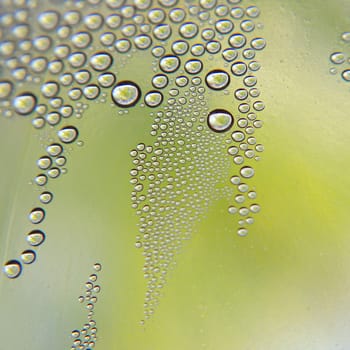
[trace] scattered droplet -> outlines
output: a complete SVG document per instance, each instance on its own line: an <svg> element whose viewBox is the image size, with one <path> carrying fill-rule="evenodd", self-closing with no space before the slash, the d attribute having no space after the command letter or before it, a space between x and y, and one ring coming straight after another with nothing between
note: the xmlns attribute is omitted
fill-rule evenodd
<svg viewBox="0 0 350 350"><path fill-rule="evenodd" d="M38 224L42 222L45 218L45 211L41 208L35 208L30 212L29 217L30 222L34 224Z"/></svg>
<svg viewBox="0 0 350 350"><path fill-rule="evenodd" d="M31 93L27 92L22 94L15 97L13 101L13 106L16 112L21 115L27 115L31 113L34 109L36 106L37 100L36 96Z"/></svg>

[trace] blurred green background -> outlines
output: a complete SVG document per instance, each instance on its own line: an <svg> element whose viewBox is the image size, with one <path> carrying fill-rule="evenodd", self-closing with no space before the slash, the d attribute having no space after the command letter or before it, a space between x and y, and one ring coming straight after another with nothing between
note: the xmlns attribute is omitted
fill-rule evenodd
<svg viewBox="0 0 350 350"><path fill-rule="evenodd" d="M246 238L238 237L232 217L226 213L229 199L213 200L207 213L197 225L195 234L177 258L177 268L172 272L154 316L142 327L139 322L143 317L145 282L142 271L143 259L141 253L134 247L137 219L130 203L129 171L132 167L129 152L139 142L149 143L153 140L149 133L152 120L145 109L135 108L122 117L108 105L91 104L81 120L76 120L83 146L72 146L68 159L68 173L49 185L56 197L49 206L43 227L47 232L47 240L38 250L38 261L24 270L21 277L13 281L0 276L0 349L69 349L72 343L70 332L86 323L86 311L77 300L96 261L103 265L98 279L102 289L95 310L98 331L96 349L159 350L306 349L318 350L348 349L350 345L350 275L348 269L350 262L349 211L350 187L350 118L350 84L329 73L329 55L341 46L340 33L350 29L350 4L348 0L324 1L284 1L258 0L254 3L261 9L262 34L269 45L257 58L263 66L257 75L261 96L267 107L260 115L265 124L256 137L266 147L261 161L256 164L254 182L262 209ZM0 158L2 162L0 180L0 256L2 261L15 257L26 247L24 236L31 228L27 219L28 210L37 205L36 188L29 183L36 174L35 161L43 152L43 147L53 134L42 135L21 117L0 120Z"/></svg>

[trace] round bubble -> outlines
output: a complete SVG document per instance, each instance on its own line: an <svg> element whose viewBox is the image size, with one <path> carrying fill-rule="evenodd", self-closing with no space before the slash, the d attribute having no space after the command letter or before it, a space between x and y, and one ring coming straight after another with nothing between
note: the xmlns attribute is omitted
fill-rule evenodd
<svg viewBox="0 0 350 350"><path fill-rule="evenodd" d="M3 271L5 275L9 278L15 278L19 276L21 274L22 270L22 266L20 262L16 260L9 260L3 267Z"/></svg>
<svg viewBox="0 0 350 350"><path fill-rule="evenodd" d="M222 70L213 70L207 74L205 80L208 87L214 90L220 90L224 89L228 86L230 82L230 78L228 74L224 71Z"/></svg>

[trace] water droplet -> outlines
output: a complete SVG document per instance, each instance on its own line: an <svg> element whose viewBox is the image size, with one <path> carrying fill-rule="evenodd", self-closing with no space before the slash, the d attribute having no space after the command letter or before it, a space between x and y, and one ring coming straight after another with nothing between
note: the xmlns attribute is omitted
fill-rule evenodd
<svg viewBox="0 0 350 350"><path fill-rule="evenodd" d="M58 12L52 11L45 11L47 12L42 12L38 17L38 22L41 27L45 30L50 31L54 30L57 26L59 22L60 16Z"/></svg>
<svg viewBox="0 0 350 350"><path fill-rule="evenodd" d="M229 43L232 47L237 49L238 48L242 48L246 43L246 37L242 34L236 33L238 34L233 34L229 39Z"/></svg>
<svg viewBox="0 0 350 350"><path fill-rule="evenodd" d="M134 39L135 46L139 49L142 50L148 49L151 45L152 44L152 40L149 36L145 34L143 34L136 36Z"/></svg>
<svg viewBox="0 0 350 350"><path fill-rule="evenodd" d="M96 85L92 84L84 87L83 92L84 96L89 100L93 100L97 98L98 97L100 93L100 88Z"/></svg>
<svg viewBox="0 0 350 350"><path fill-rule="evenodd" d="M105 88L109 88L110 87L115 83L116 79L115 75L112 73L103 73L99 75L98 79L98 83L99 83L101 87Z"/></svg>
<svg viewBox="0 0 350 350"><path fill-rule="evenodd" d="M345 57L344 53L340 52L335 52L331 54L330 59L332 63L337 64L341 64L345 62Z"/></svg>
<svg viewBox="0 0 350 350"><path fill-rule="evenodd" d="M255 18L259 16L260 15L260 11L258 7L254 6L249 6L248 8L247 6L246 12L247 16L253 18Z"/></svg>
<svg viewBox="0 0 350 350"><path fill-rule="evenodd" d="M261 209L259 205L257 204L252 204L250 207L250 211L254 213L256 213L260 212Z"/></svg>
<svg viewBox="0 0 350 350"><path fill-rule="evenodd" d="M240 228L239 230L238 228L237 234L242 237L243 237L247 236L248 232L249 231L245 228Z"/></svg>
<svg viewBox="0 0 350 350"><path fill-rule="evenodd" d="M196 59L192 59L187 61L184 66L186 72L190 74L197 74L202 70L203 66L203 65L201 61Z"/></svg>
<svg viewBox="0 0 350 350"><path fill-rule="evenodd" d="M22 266L20 262L16 260L9 260L3 267L3 271L4 273L7 277L12 279L17 277L21 274L22 270Z"/></svg>
<svg viewBox="0 0 350 350"><path fill-rule="evenodd" d="M344 70L342 73L342 77L345 81L349 82L350 80L350 69L346 69L348 70Z"/></svg>
<svg viewBox="0 0 350 350"><path fill-rule="evenodd" d="M152 85L156 88L161 89L167 86L168 84L168 78L167 76L163 74L158 74L160 75L155 75L152 79Z"/></svg>
<svg viewBox="0 0 350 350"><path fill-rule="evenodd" d="M4 99L8 97L11 93L13 88L13 84L9 81L0 81L0 99Z"/></svg>
<svg viewBox="0 0 350 350"><path fill-rule="evenodd" d="M227 19L221 19L223 20L219 20L215 23L215 27L218 32L222 34L227 34L231 32L233 30L234 26L231 20Z"/></svg>
<svg viewBox="0 0 350 350"><path fill-rule="evenodd" d="M101 52L93 55L90 59L90 63L91 67L97 71L103 71L107 69L112 65L113 61L112 56L109 54L105 52Z"/></svg>
<svg viewBox="0 0 350 350"><path fill-rule="evenodd" d="M180 41L175 41L172 45L172 50L174 54L178 55L182 55L188 52L189 46L187 42L182 40L178 40Z"/></svg>
<svg viewBox="0 0 350 350"><path fill-rule="evenodd" d="M169 24L165 24L164 23L157 25L153 30L153 34L157 40L165 40L169 38L171 34L171 28Z"/></svg>
<svg viewBox="0 0 350 350"><path fill-rule="evenodd" d="M238 55L238 51L234 49L230 48L226 49L222 52L223 59L224 58L227 62L230 62L236 59Z"/></svg>
<svg viewBox="0 0 350 350"><path fill-rule="evenodd" d="M245 63L239 61L233 64L232 63L231 69L232 73L237 76L241 76L245 74L247 71L247 67Z"/></svg>
<svg viewBox="0 0 350 350"><path fill-rule="evenodd" d="M36 253L32 250L26 250L22 252L20 257L21 261L25 264L29 264L33 263L36 259Z"/></svg>
<svg viewBox="0 0 350 350"><path fill-rule="evenodd" d="M192 38L196 36L198 32L198 27L195 23L191 22L186 22L180 26L179 31L180 34L183 38L188 39Z"/></svg>
<svg viewBox="0 0 350 350"><path fill-rule="evenodd" d="M16 112L21 115L27 115L31 113L34 109L35 108L37 103L37 99L36 96L28 92L22 94L15 97L13 101L13 106Z"/></svg>
<svg viewBox="0 0 350 350"><path fill-rule="evenodd" d="M61 154L63 150L62 146L59 144L50 144L46 149L47 153L51 156L55 157Z"/></svg>
<svg viewBox="0 0 350 350"><path fill-rule="evenodd" d="M156 91L149 91L145 96L145 104L150 107L155 107L159 106L162 102L163 100L163 96L160 92Z"/></svg>
<svg viewBox="0 0 350 350"><path fill-rule="evenodd" d="M123 107L125 108L133 106L138 102L141 96L141 91L137 84L133 82L129 81L124 81L119 83L113 88L112 93L112 98L115 104L119 106L119 107Z"/></svg>
<svg viewBox="0 0 350 350"><path fill-rule="evenodd" d="M225 110L217 109L209 113L207 121L208 125L213 131L218 132L224 132L230 129L232 126L234 122L233 116L228 112Z"/></svg>
<svg viewBox="0 0 350 350"><path fill-rule="evenodd" d="M259 38L254 38L251 42L251 46L256 50L261 50L265 48L266 47L266 43L265 39L258 37Z"/></svg>
<svg viewBox="0 0 350 350"><path fill-rule="evenodd" d="M253 168L249 166L245 166L240 169L240 175L245 178L250 178L254 176L255 172Z"/></svg>
<svg viewBox="0 0 350 350"><path fill-rule="evenodd" d="M78 130L75 127L71 126L67 126L58 131L57 134L60 140L64 143L70 143L74 142L77 138L79 133L78 134Z"/></svg>
<svg viewBox="0 0 350 350"><path fill-rule="evenodd" d="M51 192L44 192L39 195L39 199L43 204L47 204L51 202L53 198L53 196Z"/></svg>
<svg viewBox="0 0 350 350"><path fill-rule="evenodd" d="M344 32L343 34L342 32L341 39L345 42L350 42L350 32Z"/></svg>
<svg viewBox="0 0 350 350"><path fill-rule="evenodd" d="M173 56L169 55L171 56L165 56L160 60L159 65L162 71L167 72L165 73L170 73L174 72L179 68L180 64L180 60L177 56Z"/></svg>
<svg viewBox="0 0 350 350"><path fill-rule="evenodd" d="M177 23L183 22L186 16L184 9L180 8L173 8L169 13L169 17L172 22Z"/></svg>
<svg viewBox="0 0 350 350"><path fill-rule="evenodd" d="M220 90L224 89L228 86L230 82L230 78L228 74L224 71L222 70L213 70L207 74L205 80L208 87L214 90Z"/></svg>
<svg viewBox="0 0 350 350"><path fill-rule="evenodd" d="M34 224L38 224L42 222L45 218L45 211L41 208L35 208L30 212L29 217L30 222Z"/></svg>
<svg viewBox="0 0 350 350"><path fill-rule="evenodd" d="M250 32L254 30L255 26L254 22L250 20L246 20L242 21L240 25L241 29L245 32Z"/></svg>

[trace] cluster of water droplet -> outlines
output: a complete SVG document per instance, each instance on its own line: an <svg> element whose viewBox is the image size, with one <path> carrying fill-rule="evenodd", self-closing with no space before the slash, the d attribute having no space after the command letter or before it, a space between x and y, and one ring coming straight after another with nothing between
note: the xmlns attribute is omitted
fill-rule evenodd
<svg viewBox="0 0 350 350"><path fill-rule="evenodd" d="M56 139L46 145L46 153L38 158L39 172L33 182L43 190L39 197L40 207L34 209L32 224L38 225L46 218L43 206L51 202L53 195L46 187L48 182L66 172L67 155L65 149L66 145L77 141L79 132L73 118L80 118L91 103L109 103L121 113L126 113L134 106L150 108L153 122L150 134L156 138L152 145L139 144L131 153L133 164L131 183L133 184L132 203L139 218L139 233L135 247L142 248L145 259L144 275L148 282L145 304L145 319L151 316L157 304L169 270L175 264L175 255L180 251L183 241L191 237L195 221L200 219L212 200L234 193L234 203L228 209L229 213L239 215L238 235L247 235L247 226L253 222L252 215L260 211L254 188L249 182L254 173L251 160L259 160L258 154L264 147L255 140L254 132L263 125L256 115L265 108L259 97L255 73L261 66L255 59L256 52L264 49L266 44L263 38L254 34L256 28L263 27L255 20L261 13L255 5L241 6L241 0L184 2L176 0L158 0L156 4L150 0L88 0L60 5L50 4L50 9L40 10L35 0L29 4L4 0L9 10L0 17L0 62L2 73L0 81L0 113L5 117L17 115L31 118L32 125L42 135L53 132ZM143 79L124 75L124 68L134 56L142 64L144 52L149 52L152 59ZM20 274L21 262L12 259L3 269L10 278ZM223 108L221 99L231 102ZM216 188L226 181L226 189Z"/></svg>
<svg viewBox="0 0 350 350"><path fill-rule="evenodd" d="M341 46L344 48L340 51L333 52L330 56L330 61L332 65L330 69L330 73L334 75L339 74L343 81L350 82L350 32L345 32L340 35L341 42Z"/></svg>
<svg viewBox="0 0 350 350"><path fill-rule="evenodd" d="M70 349L73 350L90 350L95 347L96 342L97 338L97 332L96 321L93 319L95 306L98 300L97 294L100 293L101 289L100 285L97 283L98 275L102 268L101 264L97 263L93 265L94 272L89 277L87 282L85 284L85 291L84 295L79 296L78 301L85 306L88 313L87 317L87 321L80 330L76 329L71 332L71 336L74 340L73 339L73 344Z"/></svg>

